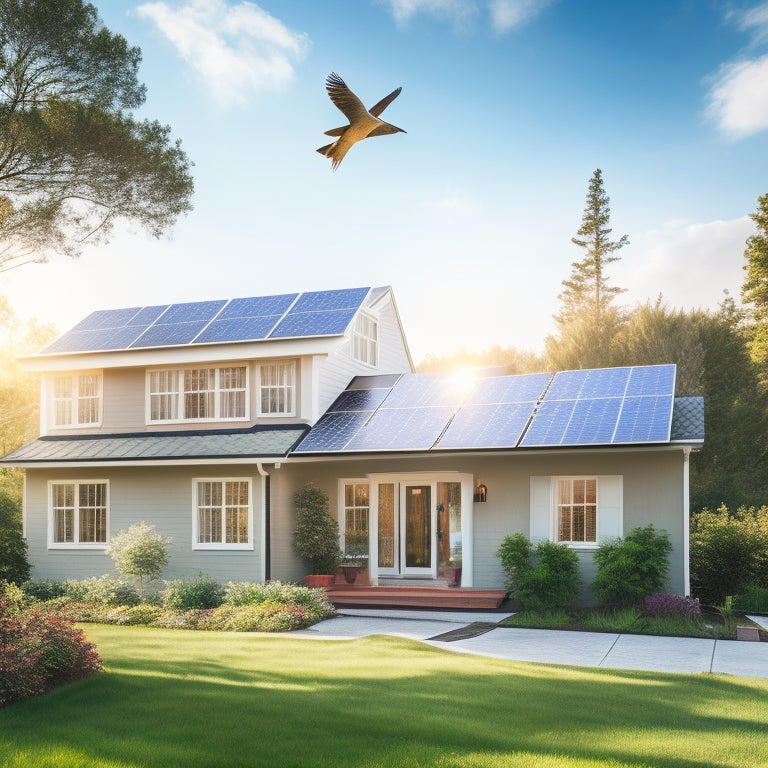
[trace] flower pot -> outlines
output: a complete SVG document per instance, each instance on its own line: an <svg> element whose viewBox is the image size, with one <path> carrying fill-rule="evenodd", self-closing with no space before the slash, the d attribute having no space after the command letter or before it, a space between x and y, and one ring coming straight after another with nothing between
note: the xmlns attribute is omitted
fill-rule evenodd
<svg viewBox="0 0 768 768"><path fill-rule="evenodd" d="M361 566L341 566L341 571L343 572L346 583L350 584L354 584L358 575L361 570Z"/></svg>
<svg viewBox="0 0 768 768"><path fill-rule="evenodd" d="M314 574L304 576L305 585L313 588L330 586L334 583L335 575Z"/></svg>

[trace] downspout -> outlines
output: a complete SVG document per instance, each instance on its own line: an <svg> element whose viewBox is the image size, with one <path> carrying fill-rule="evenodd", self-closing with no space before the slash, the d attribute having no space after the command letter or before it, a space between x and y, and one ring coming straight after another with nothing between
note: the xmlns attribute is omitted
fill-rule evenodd
<svg viewBox="0 0 768 768"><path fill-rule="evenodd" d="M261 522L261 539L262 543L261 558L261 566L260 581L263 583L271 578L271 536L270 532L271 528L270 513L270 475L265 470L260 462L256 462L256 467L262 479L261 486L261 507L262 511Z"/></svg>
<svg viewBox="0 0 768 768"><path fill-rule="evenodd" d="M691 451L690 447L683 448L684 458L683 497L684 524L683 533L683 556L684 578L684 595L690 595L690 497L689 482L690 464L689 460Z"/></svg>

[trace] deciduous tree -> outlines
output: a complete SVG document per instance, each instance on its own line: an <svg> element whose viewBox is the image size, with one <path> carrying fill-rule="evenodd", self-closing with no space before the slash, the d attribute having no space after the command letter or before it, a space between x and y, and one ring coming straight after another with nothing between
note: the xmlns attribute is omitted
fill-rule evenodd
<svg viewBox="0 0 768 768"><path fill-rule="evenodd" d="M31 261L44 261L51 251L77 256L85 243L106 239L115 220L125 219L139 224L156 237L169 229L181 214L189 211L193 184L189 160L177 141L171 141L170 128L155 121L135 119L129 110L137 109L145 100L145 86L137 80L141 51L104 27L94 6L81 0L0 0L0 272Z"/></svg>
<svg viewBox="0 0 768 768"><path fill-rule="evenodd" d="M763 383L768 383L768 193L758 198L758 207L755 213L750 214L757 227L757 231L747 239L744 255L748 262L744 267L746 275L742 288L742 300L750 306L754 323L754 335L750 345L752 358L760 367Z"/></svg>

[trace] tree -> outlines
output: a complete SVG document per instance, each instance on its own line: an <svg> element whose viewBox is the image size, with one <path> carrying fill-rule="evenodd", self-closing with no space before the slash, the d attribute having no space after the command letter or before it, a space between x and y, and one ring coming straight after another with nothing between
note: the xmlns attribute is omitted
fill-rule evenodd
<svg viewBox="0 0 768 768"><path fill-rule="evenodd" d="M114 560L116 569L121 575L139 577L140 593L143 597L143 582L145 578L149 580L159 579L165 566L168 562L168 555L167 548L171 540L155 533L155 526L143 522L131 526L126 530L120 531L111 538L111 542L106 551Z"/></svg>
<svg viewBox="0 0 768 768"><path fill-rule="evenodd" d="M144 102L146 88L136 79L141 51L104 27L94 6L81 0L0 0L0 272L33 261L44 261L49 251L77 257L86 242L105 241L116 219L135 221L157 238L172 226L180 215L191 209L190 199L193 189L190 162L177 141L171 143L170 128L155 121L137 121L127 110L136 109Z"/></svg>
<svg viewBox="0 0 768 768"><path fill-rule="evenodd" d="M298 554L310 564L312 574L322 574L327 575L336 574L341 561L341 553L339 547L339 533L338 522L331 516L329 500L325 492L309 483L294 494L295 517L294 546Z"/></svg>
<svg viewBox="0 0 768 768"><path fill-rule="evenodd" d="M758 197L758 207L755 213L749 214L757 226L757 232L747 239L744 255L748 262L744 267L746 277L742 286L742 301L751 306L754 325L754 335L750 346L752 358L760 367L764 384L768 383L768 194Z"/></svg>
<svg viewBox="0 0 768 768"><path fill-rule="evenodd" d="M610 216L609 199L604 189L601 169L596 169L589 184L582 224L572 242L586 251L583 260L572 263L571 277L563 282L564 289L559 296L563 307L555 318L558 328L558 337L548 336L545 342L548 358L556 369L593 367L609 365L613 342L624 321L623 314L612 302L624 289L609 285L605 268L621 258L614 253L629 243L628 236L624 235L617 241L609 240L612 230L609 226Z"/></svg>
<svg viewBox="0 0 768 768"><path fill-rule="evenodd" d="M30 575L30 565L27 559L27 545L22 535L21 502L0 490L0 582L5 581L11 583L21 584L28 580Z"/></svg>

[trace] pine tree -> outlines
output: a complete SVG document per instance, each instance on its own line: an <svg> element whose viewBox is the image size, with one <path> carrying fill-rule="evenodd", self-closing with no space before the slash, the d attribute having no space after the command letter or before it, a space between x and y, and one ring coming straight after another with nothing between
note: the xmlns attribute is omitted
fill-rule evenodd
<svg viewBox="0 0 768 768"><path fill-rule="evenodd" d="M604 188L601 169L596 169L589 183L582 224L572 242L586 251L582 261L573 262L570 279L563 281L564 289L558 298L562 301L561 310L555 317L558 327L558 337L546 337L547 355L554 366L560 368L579 368L609 365L612 343L624 321L623 313L613 305L613 299L625 290L609 285L605 267L621 259L615 253L630 242L625 234L617 241L611 240L609 199Z"/></svg>
<svg viewBox="0 0 768 768"><path fill-rule="evenodd" d="M759 367L763 381L768 380L768 193L758 198L758 207L756 212L749 215L757 225L757 232L747 239L744 255L748 263L743 267L747 274L742 287L742 300L751 307L751 312L754 323L754 334L750 349L752 358Z"/></svg>

